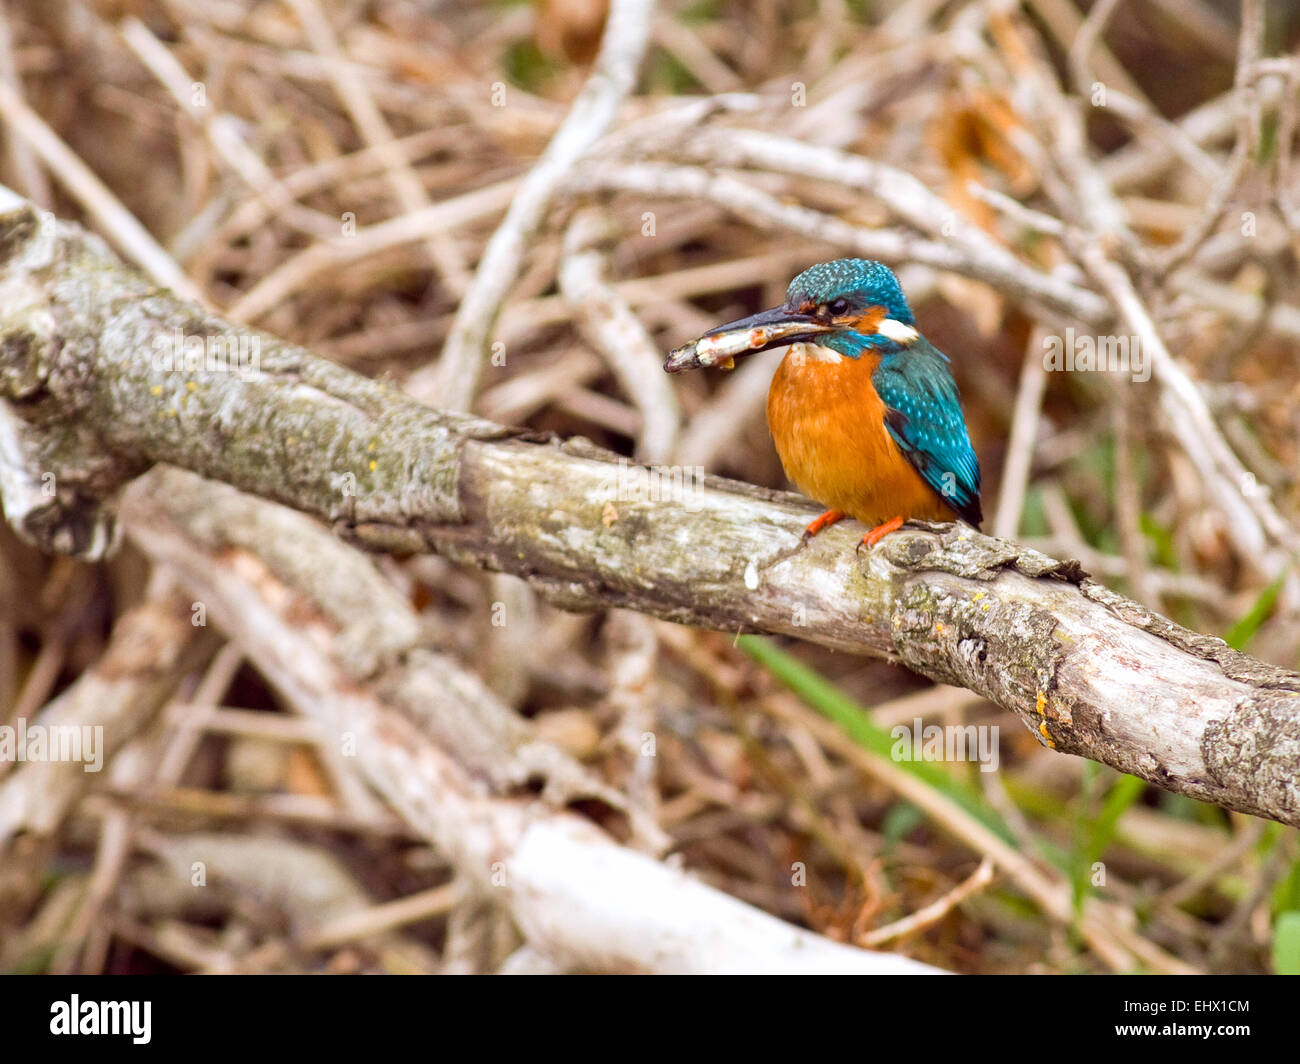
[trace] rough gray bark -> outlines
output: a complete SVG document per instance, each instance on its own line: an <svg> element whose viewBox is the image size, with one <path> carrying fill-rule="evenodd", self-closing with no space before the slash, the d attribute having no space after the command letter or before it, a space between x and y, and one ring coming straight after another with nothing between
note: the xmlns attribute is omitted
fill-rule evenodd
<svg viewBox="0 0 1300 1064"><path fill-rule="evenodd" d="M239 335L242 330L152 287L116 263L97 241L32 209L0 216L0 391L13 415L0 421L0 489L8 518L20 532L48 547L90 553L104 549L113 492L152 463L170 462L318 516L347 538L372 550L427 551L525 577L552 601L574 610L619 606L702 627L783 633L845 651L889 657L937 680L965 686L1016 712L1045 744L1112 765L1173 791L1300 826L1300 676L1230 650L1221 640L1192 633L1095 583L1073 564L964 529L903 530L859 557L849 528L830 529L805 547L799 536L813 509L804 499L715 478L658 478L578 439L560 443L429 408L262 333L260 372L174 371L155 365L154 340L180 329L190 335Z"/></svg>

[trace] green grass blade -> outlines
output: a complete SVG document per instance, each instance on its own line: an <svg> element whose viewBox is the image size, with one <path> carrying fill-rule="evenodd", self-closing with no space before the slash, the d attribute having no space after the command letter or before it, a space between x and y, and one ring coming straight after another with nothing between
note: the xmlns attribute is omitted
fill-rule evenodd
<svg viewBox="0 0 1300 1064"><path fill-rule="evenodd" d="M871 719L866 709L816 671L782 650L770 640L756 636L744 635L739 638L737 645L812 708L836 724L861 747L888 760L948 798L1008 842L1015 843L1015 837L1002 819L987 803L978 790L960 781L950 773L929 762L894 760L895 739Z"/></svg>
<svg viewBox="0 0 1300 1064"><path fill-rule="evenodd" d="M1300 911L1290 910L1280 914L1274 926L1272 949L1274 971L1280 975L1300 975Z"/></svg>
<svg viewBox="0 0 1300 1064"><path fill-rule="evenodd" d="M1271 614L1287 574L1285 569L1275 580L1264 589L1243 617L1231 626L1223 638L1233 649L1242 650L1245 646Z"/></svg>

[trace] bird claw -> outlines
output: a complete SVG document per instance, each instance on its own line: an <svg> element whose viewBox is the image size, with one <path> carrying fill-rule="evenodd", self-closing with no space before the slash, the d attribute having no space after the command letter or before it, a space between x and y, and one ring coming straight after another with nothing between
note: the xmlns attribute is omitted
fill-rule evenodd
<svg viewBox="0 0 1300 1064"><path fill-rule="evenodd" d="M873 548L887 535L901 528L905 523L902 516L897 516L873 528L864 535L858 545L857 550L859 553L863 546Z"/></svg>
<svg viewBox="0 0 1300 1064"><path fill-rule="evenodd" d="M803 533L802 539L805 544L823 530L848 516L844 512L836 510L827 510L808 524Z"/></svg>

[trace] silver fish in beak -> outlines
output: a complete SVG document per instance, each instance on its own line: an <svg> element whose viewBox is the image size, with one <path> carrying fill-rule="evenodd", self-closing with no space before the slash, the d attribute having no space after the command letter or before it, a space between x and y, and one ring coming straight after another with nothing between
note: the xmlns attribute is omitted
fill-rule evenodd
<svg viewBox="0 0 1300 1064"><path fill-rule="evenodd" d="M835 327L817 318L785 306L774 308L719 326L701 337L673 350L664 363L665 372L671 373L700 368L733 368L735 357L805 341L815 342L817 335L832 331Z"/></svg>

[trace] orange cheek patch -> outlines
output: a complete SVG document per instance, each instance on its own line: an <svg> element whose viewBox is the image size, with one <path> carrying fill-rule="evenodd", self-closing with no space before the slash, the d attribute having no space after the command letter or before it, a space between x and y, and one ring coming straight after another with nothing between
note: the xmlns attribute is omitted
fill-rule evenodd
<svg viewBox="0 0 1300 1064"><path fill-rule="evenodd" d="M886 318L886 311L884 307L878 306L872 306L867 308L858 316L837 320L850 327L856 332L865 336L870 336L876 334L879 324Z"/></svg>

